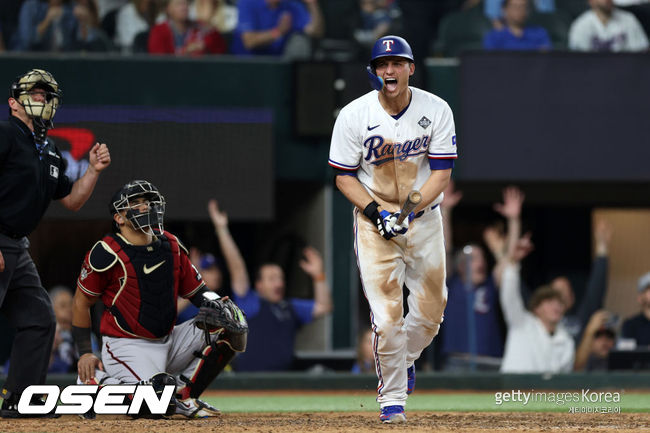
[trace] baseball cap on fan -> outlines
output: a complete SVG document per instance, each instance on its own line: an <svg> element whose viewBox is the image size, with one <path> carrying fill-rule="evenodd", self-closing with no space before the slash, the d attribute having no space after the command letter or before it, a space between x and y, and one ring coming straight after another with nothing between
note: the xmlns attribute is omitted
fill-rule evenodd
<svg viewBox="0 0 650 433"><path fill-rule="evenodd" d="M220 262L214 255L208 253L201 256L199 263L199 268L202 270L208 269L212 267L216 267L219 268Z"/></svg>
<svg viewBox="0 0 650 433"><path fill-rule="evenodd" d="M637 288L639 293L640 293L647 289L650 285L650 272L648 272L640 277L638 281L638 286Z"/></svg>

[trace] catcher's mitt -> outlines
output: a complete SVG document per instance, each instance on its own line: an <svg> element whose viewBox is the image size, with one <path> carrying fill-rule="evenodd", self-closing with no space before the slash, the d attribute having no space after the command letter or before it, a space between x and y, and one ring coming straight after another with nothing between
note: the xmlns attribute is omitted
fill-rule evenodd
<svg viewBox="0 0 650 433"><path fill-rule="evenodd" d="M195 326L203 330L210 332L215 332L219 330L224 330L228 332L232 335L240 335L248 333L248 326L244 314L228 297L220 298L212 292L205 292L204 299L198 313L194 319Z"/></svg>

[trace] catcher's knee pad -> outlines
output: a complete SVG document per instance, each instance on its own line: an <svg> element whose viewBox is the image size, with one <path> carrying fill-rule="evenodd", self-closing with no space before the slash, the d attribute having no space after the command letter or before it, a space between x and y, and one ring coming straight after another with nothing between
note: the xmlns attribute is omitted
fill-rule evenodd
<svg viewBox="0 0 650 433"><path fill-rule="evenodd" d="M203 392L224 369L233 358L236 353L226 340L219 340L212 343L201 351L194 352L194 356L201 359L190 378L182 375L179 377L184 383L186 387L181 391L180 398L182 399L199 397Z"/></svg>
<svg viewBox="0 0 650 433"><path fill-rule="evenodd" d="M221 341L226 344L235 352L243 352L246 350L247 342L247 332L242 334L237 333L237 334L226 331L224 331L220 337Z"/></svg>

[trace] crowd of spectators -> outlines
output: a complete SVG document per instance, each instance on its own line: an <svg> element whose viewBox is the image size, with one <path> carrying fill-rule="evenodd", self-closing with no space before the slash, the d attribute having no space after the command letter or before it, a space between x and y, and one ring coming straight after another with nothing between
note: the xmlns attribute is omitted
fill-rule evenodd
<svg viewBox="0 0 650 433"><path fill-rule="evenodd" d="M503 201L494 205L494 209L505 222L489 225L483 230L483 240L459 246L453 244L453 210L462 199L462 194L451 182L441 203L448 259L448 301L440 337L443 369L454 371L471 369L492 370L498 368L505 373L554 373L610 369L610 354L613 349L650 350L650 272L640 277L637 287L640 313L623 321L615 314L604 309L608 280L609 259L612 228L606 220L595 221L592 232L594 257L586 285L578 302L570 278L560 274L532 291L521 271L523 262L534 249L535 232L523 233L521 217L525 196L518 187L508 187L503 192ZM491 270L486 251L490 254Z"/></svg>
<svg viewBox="0 0 650 433"><path fill-rule="evenodd" d="M227 54L242 56L263 55L300 59L311 58L322 38L342 40L364 59L375 39L390 33L405 35L422 58L431 55L458 55L463 49L510 50L536 50L567 49L579 51L643 51L648 49L647 31L650 26L650 3L632 4L615 0L575 0L559 2L552 0L445 0L433 2L417 0L350 0L352 5L330 4L321 0L4 0L0 10L0 51L102 52L141 53L193 56ZM329 27L345 30L328 32Z"/></svg>

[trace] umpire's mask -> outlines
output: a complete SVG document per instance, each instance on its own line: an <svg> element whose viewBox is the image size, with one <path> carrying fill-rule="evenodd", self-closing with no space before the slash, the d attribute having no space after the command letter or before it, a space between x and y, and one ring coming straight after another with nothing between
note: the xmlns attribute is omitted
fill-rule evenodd
<svg viewBox="0 0 650 433"><path fill-rule="evenodd" d="M109 206L111 214L125 212L127 218L135 230L139 230L147 234L159 234L163 232L163 221L165 209L165 200L156 187L148 181L142 180L135 180L124 185L113 197ZM142 199L141 203L138 199Z"/></svg>
<svg viewBox="0 0 650 433"><path fill-rule="evenodd" d="M32 69L23 75L17 78L10 88L10 96L18 101L24 108L27 115L32 118L36 126L48 129L53 127L52 120L61 101L61 93L58 84L54 78L49 72L39 69ZM33 98L34 93L38 88L44 92L44 101L38 101Z"/></svg>

